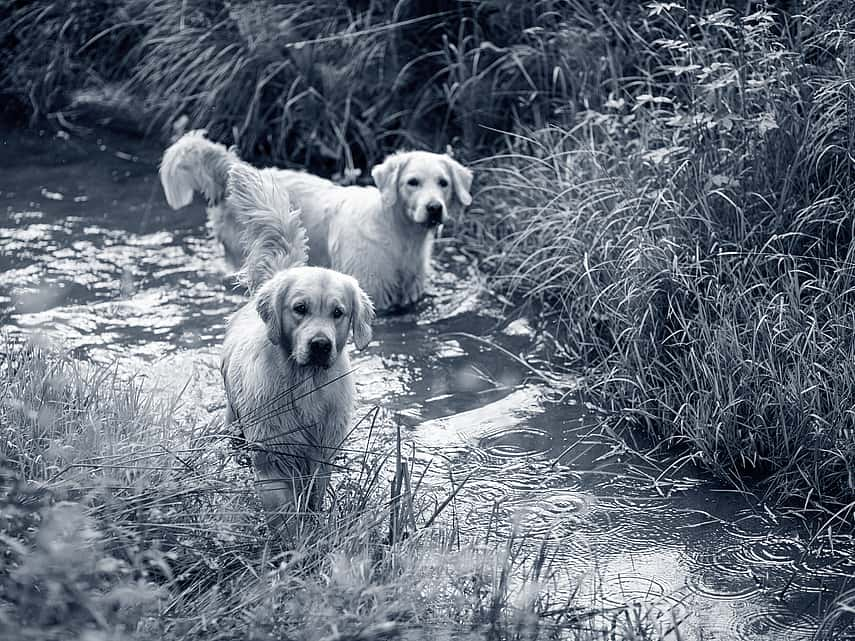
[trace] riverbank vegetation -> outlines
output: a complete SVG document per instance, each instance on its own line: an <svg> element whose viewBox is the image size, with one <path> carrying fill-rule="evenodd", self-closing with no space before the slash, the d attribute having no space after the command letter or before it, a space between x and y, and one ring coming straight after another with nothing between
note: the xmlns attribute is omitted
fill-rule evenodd
<svg viewBox="0 0 855 641"><path fill-rule="evenodd" d="M454 232L476 254L494 286L540 309L589 376L590 393L624 422L643 429L669 448L674 465L694 464L826 527L850 529L855 501L855 354L853 264L855 129L852 122L855 15L849 2L598 2L579 0L444 2L228 2L193 0L102 0L98 2L14 2L0 9L0 88L35 116L62 119L96 98L142 114L150 135L168 136L179 118L238 148L244 157L309 166L329 175L350 176L401 146L452 147L477 170L477 202Z"/></svg>
<svg viewBox="0 0 855 641"><path fill-rule="evenodd" d="M479 240L497 283L552 310L580 361L594 365L591 389L602 403L679 449L684 460L699 463L740 487L757 480L769 500L820 512L833 527L851 523L855 461L852 406L855 399L853 264L853 149L849 52L853 23L831 3L816 3L809 14L786 18L762 9L746 15L728 9L697 16L671 4L651 5L648 23L633 37L637 76L622 81L601 107L580 115L573 123L508 137L507 150L490 162Z"/></svg>
<svg viewBox="0 0 855 641"><path fill-rule="evenodd" d="M602 52L602 34L590 33L585 20L565 21L576 12L563 2L358 1L211 2L207 0L96 0L65 2L14 2L0 9L0 40L3 44L0 89L26 107L33 116L61 118L102 103L120 112L135 111L151 132L169 136L173 122L185 116L192 127L205 127L213 138L237 146L243 156L312 166L316 171L343 172L375 163L386 153L407 145L440 149L450 142L472 155L496 137L494 129L546 125L556 112L575 113L582 102L597 99L608 65L600 60L589 68L588 63ZM596 13L597 2L584 10Z"/></svg>
<svg viewBox="0 0 855 641"><path fill-rule="evenodd" d="M445 638L466 639L613 639L656 639L676 622L647 616L637 605L596 607L550 596L555 569L544 551L515 537L491 545L465 540L440 513L451 496L429 496L411 470L390 502L386 473L389 453L368 446L345 462L353 473L339 475L331 508L298 532L287 554L269 538L247 468L236 463L239 454L219 425L192 420L176 410L179 400L148 395L141 380L121 378L114 368L84 364L50 347L3 342L0 375L0 625L3 638L144 640L241 638L252 639L360 640ZM391 511L396 513L396 533L390 533Z"/></svg>

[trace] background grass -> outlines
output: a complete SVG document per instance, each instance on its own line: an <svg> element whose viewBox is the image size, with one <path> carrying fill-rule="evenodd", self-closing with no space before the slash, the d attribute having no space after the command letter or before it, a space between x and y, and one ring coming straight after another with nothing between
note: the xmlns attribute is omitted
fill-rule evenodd
<svg viewBox="0 0 855 641"><path fill-rule="evenodd" d="M608 15L643 15L634 3L567 2L558 0L519 3L502 0L459 2L444 0L321 2L290 1L228 2L220 0L96 0L92 2L14 2L0 9L0 42L4 44L0 87L39 116L67 112L83 92L118 101L118 92L104 92L109 86L145 105L152 129L168 134L175 119L185 115L194 127L206 127L213 138L238 146L244 156L307 164L327 173L365 167L400 146L424 146L439 149L450 143L472 152L496 139L495 129L509 129L518 125L545 126L556 116L571 118L585 105L600 105L603 85L614 85L625 70L613 66L622 47Z"/></svg>

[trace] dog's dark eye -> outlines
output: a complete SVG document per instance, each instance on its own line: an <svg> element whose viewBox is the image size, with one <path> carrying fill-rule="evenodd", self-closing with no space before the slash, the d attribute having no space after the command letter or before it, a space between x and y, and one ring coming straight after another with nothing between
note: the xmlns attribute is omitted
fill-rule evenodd
<svg viewBox="0 0 855 641"><path fill-rule="evenodd" d="M333 311L333 318L336 319L340 318L344 315L344 311L340 308L336 307Z"/></svg>
<svg viewBox="0 0 855 641"><path fill-rule="evenodd" d="M408 180L407 183L410 186L415 187L419 186L420 182L418 178L413 177Z"/></svg>
<svg viewBox="0 0 855 641"><path fill-rule="evenodd" d="M293 306L293 310L297 315L301 315L301 316L307 313L307 307L305 303L298 303Z"/></svg>
<svg viewBox="0 0 855 641"><path fill-rule="evenodd" d="M448 187L449 183L445 178L440 178L438 182L438 183L441 188L445 188Z"/></svg>

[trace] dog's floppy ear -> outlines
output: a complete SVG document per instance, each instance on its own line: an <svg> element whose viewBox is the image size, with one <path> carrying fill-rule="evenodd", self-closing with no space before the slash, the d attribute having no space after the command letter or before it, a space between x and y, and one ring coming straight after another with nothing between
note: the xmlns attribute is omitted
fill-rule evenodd
<svg viewBox="0 0 855 641"><path fill-rule="evenodd" d="M472 200L470 192L473 176L473 172L450 157L446 155L445 160L451 173L452 180L455 196L461 205L465 207L471 204Z"/></svg>
<svg viewBox="0 0 855 641"><path fill-rule="evenodd" d="M397 186L398 178L403 162L403 155L399 153L388 157L380 164L373 167L371 173L373 179L378 189L380 190L384 207L390 209L394 207L398 198L398 190Z"/></svg>
<svg viewBox="0 0 855 641"><path fill-rule="evenodd" d="M287 288L287 282L282 278L274 278L269 281L258 291L255 302L257 311L262 320L266 324L268 339L275 345L280 345L289 352L291 351L290 338L282 330L281 307L280 302Z"/></svg>
<svg viewBox="0 0 855 641"><path fill-rule="evenodd" d="M369 344L372 338L372 326L375 316L374 306L370 298L359 285L354 278L351 287L351 324L354 343L357 349L362 350Z"/></svg>

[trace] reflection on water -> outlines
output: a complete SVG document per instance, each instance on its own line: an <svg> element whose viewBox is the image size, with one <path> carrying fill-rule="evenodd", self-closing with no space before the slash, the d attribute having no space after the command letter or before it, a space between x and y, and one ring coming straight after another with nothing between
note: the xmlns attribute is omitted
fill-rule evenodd
<svg viewBox="0 0 855 641"><path fill-rule="evenodd" d="M447 492L450 481L468 479L453 508L462 535L475 537L527 535L534 551L542 550L559 577L551 589L556 600L575 591L606 608L632 602L653 625L666 632L679 620L682 639L810 639L828 599L842 580L855 574L853 539L841 535L807 542L795 527L776 522L740 497L708 481L686 475L657 480L658 472L610 447L593 433L600 417L570 392L562 398L512 355L537 363L550 349L523 318L504 322L500 304L483 293L477 274L451 240L439 244L439 270L432 295L415 314L379 319L371 347L353 357L363 407L381 406L381 442L391 443L397 425L415 449L426 483ZM217 356L227 317L244 299L224 285L222 253L209 237L201 205L174 213L165 204L156 175L159 148L119 139L81 141L63 136L6 131L0 188L0 315L8 333L19 334L38 330L74 348L82 357L144 374L153 389L169 395L186 387L182 400L188 411L217 412L223 406ZM576 381L568 375L558 377L563 392L573 391ZM361 427L353 439L367 437Z"/></svg>

